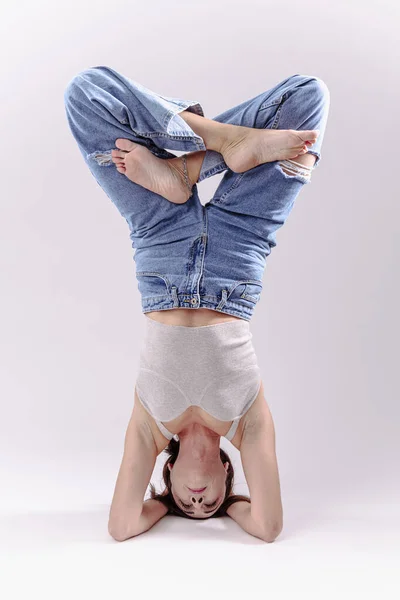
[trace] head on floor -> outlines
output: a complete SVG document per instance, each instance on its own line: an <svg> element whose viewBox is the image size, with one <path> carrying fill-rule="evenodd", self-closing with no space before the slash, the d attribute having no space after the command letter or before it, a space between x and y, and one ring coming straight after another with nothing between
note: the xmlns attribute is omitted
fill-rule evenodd
<svg viewBox="0 0 400 600"><path fill-rule="evenodd" d="M197 424L183 430L179 434L179 440L172 438L164 451L167 455L167 459L163 467L163 481L166 488L160 493L156 493L154 485L150 484L151 497L161 501L168 509L168 513L187 518L203 519L224 516L229 506L240 500L251 501L247 496L233 494L234 470L229 456L220 446L220 436L206 427Z"/></svg>

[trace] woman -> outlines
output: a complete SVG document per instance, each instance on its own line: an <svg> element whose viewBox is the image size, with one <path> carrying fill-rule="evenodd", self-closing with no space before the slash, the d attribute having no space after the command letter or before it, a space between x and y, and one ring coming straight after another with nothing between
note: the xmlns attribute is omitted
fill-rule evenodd
<svg viewBox="0 0 400 600"><path fill-rule="evenodd" d="M70 81L64 93L67 120L85 161L97 181L128 223L147 332L142 345L134 406L125 437L124 452L111 505L108 531L113 538L121 541L144 532L167 513L195 519L230 515L247 533L269 542L274 540L283 528L282 508L273 421L266 400L248 325L260 296L266 258L276 244L275 234L285 221L302 186L310 182L311 171L319 164L329 105L329 92L325 83L317 77L297 74L212 119L206 118L200 103L160 95L104 65L84 70ZM227 438L239 451L251 497L232 495L233 471L229 456L219 447L221 435ZM151 484L151 498L143 502L157 456L166 449L168 457L163 470L165 489L158 495ZM204 207L199 199L196 183L221 171L226 171L212 199ZM166 149L186 152L179 158Z"/></svg>

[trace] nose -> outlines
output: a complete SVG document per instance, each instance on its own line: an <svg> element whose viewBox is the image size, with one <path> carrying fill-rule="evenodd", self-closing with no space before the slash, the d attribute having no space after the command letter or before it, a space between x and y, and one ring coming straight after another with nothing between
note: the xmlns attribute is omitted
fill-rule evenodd
<svg viewBox="0 0 400 600"><path fill-rule="evenodd" d="M198 504L201 504L203 500L203 497L198 495L193 495L191 499L194 505L197 501Z"/></svg>
<svg viewBox="0 0 400 600"><path fill-rule="evenodd" d="M197 489L188 488L191 493L191 500L193 504L196 504L196 501L199 505L203 502L204 498L203 499L203 494L207 486L204 487L197 490Z"/></svg>

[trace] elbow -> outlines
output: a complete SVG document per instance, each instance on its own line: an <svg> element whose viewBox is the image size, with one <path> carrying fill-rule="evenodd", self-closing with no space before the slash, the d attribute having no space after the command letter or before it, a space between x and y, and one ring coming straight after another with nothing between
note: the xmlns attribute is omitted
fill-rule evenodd
<svg viewBox="0 0 400 600"><path fill-rule="evenodd" d="M283 528L283 527L282 523L277 523L272 525L270 524L262 528L260 536L262 540L268 543L271 543L275 541L275 540L280 534Z"/></svg>
<svg viewBox="0 0 400 600"><path fill-rule="evenodd" d="M116 533L109 531L109 533L114 540L120 542L122 542L129 538L126 537L126 536L119 534L121 533L115 532Z"/></svg>
<svg viewBox="0 0 400 600"><path fill-rule="evenodd" d="M108 527L108 532L111 537L116 541L122 542L128 539L125 532L109 524Z"/></svg>
<svg viewBox="0 0 400 600"><path fill-rule="evenodd" d="M116 523L110 520L108 524L108 532L111 537L116 541L121 542L126 540L134 536L136 534L128 532L128 529L125 523L121 522Z"/></svg>

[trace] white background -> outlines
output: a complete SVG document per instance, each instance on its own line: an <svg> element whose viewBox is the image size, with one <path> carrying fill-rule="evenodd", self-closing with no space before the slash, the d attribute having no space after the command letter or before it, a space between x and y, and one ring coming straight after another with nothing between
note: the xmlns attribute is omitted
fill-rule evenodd
<svg viewBox="0 0 400 600"><path fill-rule="evenodd" d="M398 189L399 91L399 9L394 0L361 2L221 0L195 2L70 2L59 3L44 1L11 3L1 8L1 93L0 344L0 591L3 598L118 598L137 593L153 596L167 592L179 597L241 597L250 593L275 598L364 598L368 592L385 600L398 597L399 585L394 573L400 540L399 525L399 257L400 201ZM303 189L267 263L263 294L252 320L253 340L263 374L266 396L275 422L284 514L284 530L272 545L247 535L229 518L198 523L168 516L147 533L123 543L115 542L107 533L108 511L122 454L124 434L132 409L139 345L144 328L127 225L88 171L65 119L63 89L76 73L95 65L108 65L161 94L200 101L208 118L263 91L294 73L316 75L327 83L332 98L320 165L314 172L312 183ZM247 492L239 455L226 439L220 440L236 467L236 492ZM209 201L221 175L198 184L202 203ZM159 489L164 455L159 456L153 480Z"/></svg>

